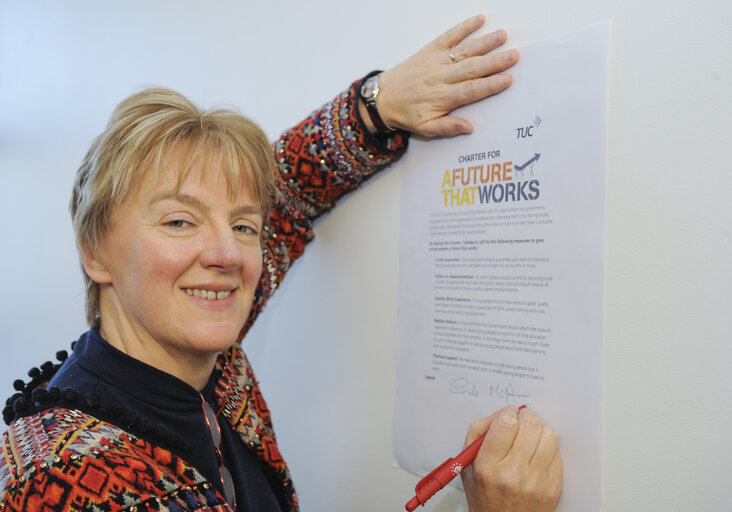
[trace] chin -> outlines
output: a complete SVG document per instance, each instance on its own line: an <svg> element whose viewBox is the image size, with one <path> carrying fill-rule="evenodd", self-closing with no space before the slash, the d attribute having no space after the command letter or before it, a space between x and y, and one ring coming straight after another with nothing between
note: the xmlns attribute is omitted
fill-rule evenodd
<svg viewBox="0 0 732 512"><path fill-rule="evenodd" d="M222 329L191 329L189 336L189 344L195 351L208 354L218 353L231 347L236 341L238 336L239 330L233 329L229 326Z"/></svg>

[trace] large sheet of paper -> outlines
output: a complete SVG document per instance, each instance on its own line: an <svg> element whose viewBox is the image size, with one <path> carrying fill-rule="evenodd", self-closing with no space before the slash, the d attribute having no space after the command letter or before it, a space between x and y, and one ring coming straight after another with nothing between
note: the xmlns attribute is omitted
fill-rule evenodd
<svg viewBox="0 0 732 512"><path fill-rule="evenodd" d="M395 420L395 459L399 466L422 476L460 451L469 422L508 404L527 404L560 433L564 467L564 488L559 510L586 512L600 510L601 430L601 367L603 322L604 219L606 142L606 59L609 22L522 49L520 63L513 69L514 85L503 93L457 112L472 122L476 131L468 136L424 143L415 140L403 164L400 234L400 279L397 357L397 396Z"/></svg>

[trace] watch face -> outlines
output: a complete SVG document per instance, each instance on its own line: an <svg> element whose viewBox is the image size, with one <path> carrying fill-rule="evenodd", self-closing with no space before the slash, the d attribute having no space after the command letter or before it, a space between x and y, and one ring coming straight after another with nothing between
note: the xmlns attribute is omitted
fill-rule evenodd
<svg viewBox="0 0 732 512"><path fill-rule="evenodd" d="M366 80L361 89L361 94L364 99L373 99L377 90L378 84L377 80L373 77Z"/></svg>

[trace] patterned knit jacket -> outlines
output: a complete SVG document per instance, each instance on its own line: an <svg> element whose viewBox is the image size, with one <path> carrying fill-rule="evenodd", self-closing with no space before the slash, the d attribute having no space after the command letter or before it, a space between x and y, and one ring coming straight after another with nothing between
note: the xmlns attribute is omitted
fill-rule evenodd
<svg viewBox="0 0 732 512"><path fill-rule="evenodd" d="M3 435L0 458L1 511L231 511L225 499L199 471L186 462L179 440L137 418L133 411L99 410L99 398L91 394L81 397L73 390L46 389L46 385L61 365L67 353L57 353L60 364L47 363L30 371L31 382L15 381L16 392L7 402L3 414L10 427ZM280 195L264 229L263 252L264 268L248 320L239 337L240 341L296 259L313 237L313 219L332 208L338 198L356 188L364 179L393 162L406 149L407 137L400 133L386 140L377 139L366 132L357 107L357 83L282 136L273 146L278 166L276 180ZM266 467L283 511L298 511L298 502L288 468L278 449L269 412L250 365L238 343L218 356L217 369L222 373L216 387L216 401L242 441Z"/></svg>

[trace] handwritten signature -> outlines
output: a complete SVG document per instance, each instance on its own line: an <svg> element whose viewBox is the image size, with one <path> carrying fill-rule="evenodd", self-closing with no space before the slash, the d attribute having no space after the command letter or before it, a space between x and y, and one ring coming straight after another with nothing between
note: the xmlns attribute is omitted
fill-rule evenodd
<svg viewBox="0 0 732 512"><path fill-rule="evenodd" d="M529 396L515 391L511 383L506 385L492 385L488 387L488 393L489 397L503 400L507 403L512 402L517 403L525 399ZM478 397L480 394L475 384L470 382L468 378L457 378L449 385L449 393L457 395L463 395L474 398Z"/></svg>
<svg viewBox="0 0 732 512"><path fill-rule="evenodd" d="M479 394L476 388L475 384L470 383L469 379L463 378L458 378L451 383L449 389L450 393L458 395L464 395L472 397L477 397Z"/></svg>

